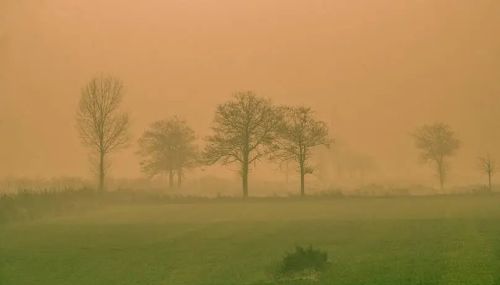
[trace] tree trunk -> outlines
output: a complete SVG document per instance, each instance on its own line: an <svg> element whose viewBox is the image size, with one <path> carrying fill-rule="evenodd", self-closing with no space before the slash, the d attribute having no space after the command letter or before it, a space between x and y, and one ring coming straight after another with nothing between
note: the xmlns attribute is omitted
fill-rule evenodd
<svg viewBox="0 0 500 285"><path fill-rule="evenodd" d="M437 162L438 166L438 173L439 177L440 187L441 192L443 192L444 188L445 176L444 164L443 161L439 161Z"/></svg>
<svg viewBox="0 0 500 285"><path fill-rule="evenodd" d="M182 184L182 168L179 168L177 171L177 187L180 188Z"/></svg>
<svg viewBox="0 0 500 285"><path fill-rule="evenodd" d="M443 193L444 189L444 180L443 175L444 174L440 173L440 189Z"/></svg>
<svg viewBox="0 0 500 285"><path fill-rule="evenodd" d="M286 190L289 191L289 163L287 160L286 165Z"/></svg>
<svg viewBox="0 0 500 285"><path fill-rule="evenodd" d="M243 198L247 198L248 196L248 172L249 168L248 155L245 155L244 160L242 163L242 168L241 172L242 178Z"/></svg>
<svg viewBox="0 0 500 285"><path fill-rule="evenodd" d="M489 190L489 192L492 192L492 177L491 179L492 174L490 170L488 173Z"/></svg>
<svg viewBox="0 0 500 285"><path fill-rule="evenodd" d="M170 170L169 173L169 188L173 188L174 184L174 174L173 170Z"/></svg>
<svg viewBox="0 0 500 285"><path fill-rule="evenodd" d="M299 147L299 155L298 159L300 171L301 185L301 197L304 197L305 195L305 146L304 148L301 144Z"/></svg>
<svg viewBox="0 0 500 285"><path fill-rule="evenodd" d="M301 184L301 196L304 197L305 195L305 174L304 163L300 163L300 168Z"/></svg>
<svg viewBox="0 0 500 285"><path fill-rule="evenodd" d="M105 155L103 151L100 152L99 163L99 191L102 192L105 190L104 188L105 172L104 165L104 161Z"/></svg>

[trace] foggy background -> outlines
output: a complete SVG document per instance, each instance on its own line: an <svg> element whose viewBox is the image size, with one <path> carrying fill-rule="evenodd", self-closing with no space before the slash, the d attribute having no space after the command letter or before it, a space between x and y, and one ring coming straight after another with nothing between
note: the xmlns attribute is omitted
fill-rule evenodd
<svg viewBox="0 0 500 285"><path fill-rule="evenodd" d="M276 104L304 104L316 110L318 117L328 123L336 143L326 157L350 161L352 156L364 157L373 162L375 170L367 181L435 183L433 168L420 164L410 133L419 125L440 121L451 124L463 146L451 161L450 184L481 183L483 178L477 167L476 158L488 152L499 159L500 128L500 1L345 1L197 0L173 1L147 0L139 2L112 0L67 1L63 0L0 0L0 177L31 177L90 176L87 149L81 146L75 126L75 114L82 86L95 75L110 74L121 79L125 86L124 110L131 112L133 141L131 147L114 155L112 177L141 177L136 140L150 123L175 115L185 118L201 139L208 134L216 105L228 99L235 90L254 90L258 95L271 98ZM261 163L252 177L266 179L278 172L276 164ZM238 174L223 167L209 167L202 173L236 178Z"/></svg>

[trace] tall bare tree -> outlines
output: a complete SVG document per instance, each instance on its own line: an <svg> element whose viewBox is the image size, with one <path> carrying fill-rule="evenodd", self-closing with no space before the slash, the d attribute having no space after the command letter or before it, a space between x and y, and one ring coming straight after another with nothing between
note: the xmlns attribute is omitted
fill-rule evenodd
<svg viewBox="0 0 500 285"><path fill-rule="evenodd" d="M120 107L122 100L123 85L121 81L115 78L108 76L102 76L91 79L87 85L83 87L77 115L77 125L82 143L98 155L98 186L100 191L104 191L106 171L106 161L109 154L123 147L128 143L129 139L128 128L129 130L129 119L128 114L120 111Z"/></svg>
<svg viewBox="0 0 500 285"><path fill-rule="evenodd" d="M491 193L492 189L492 177L493 175L496 171L496 161L489 155L482 157L479 158L479 166L480 170L488 176L488 188Z"/></svg>
<svg viewBox="0 0 500 285"><path fill-rule="evenodd" d="M296 161L301 180L300 189L301 196L305 196L305 175L313 173L313 167L309 162L313 153L312 148L319 146L328 146L331 142L328 135L328 128L325 122L315 120L313 111L309 108L303 107L286 107L281 110L284 114L279 133L279 138L275 144L277 150L275 157L286 161L291 160Z"/></svg>
<svg viewBox="0 0 500 285"><path fill-rule="evenodd" d="M177 174L177 187L181 187L184 170L195 166L197 162L197 148L195 144L195 133L187 124L184 120L175 117L171 119L155 122L151 126L142 136L139 140L140 151L139 152L144 158L141 163L143 172L152 177L164 173L169 174L169 186L173 188L174 182L174 175Z"/></svg>
<svg viewBox="0 0 500 285"><path fill-rule="evenodd" d="M280 118L279 114L268 99L261 98L257 97L254 93L249 91L236 93L231 100L217 107L212 129L214 135L207 137L207 145L204 151L204 159L209 164L213 164L220 161L223 165L234 163L240 164L240 172L242 180L243 197L248 197L248 178L249 168L251 164L268 155L272 152L271 145L276 136L277 131L279 127Z"/></svg>
<svg viewBox="0 0 500 285"><path fill-rule="evenodd" d="M425 125L417 129L413 135L415 140L416 147L420 150L422 160L425 162L431 162L435 163L437 173L439 180L441 190L443 190L448 170L448 164L446 159L454 154L460 146L460 142L456 137L450 126L442 123L437 123L430 125Z"/></svg>

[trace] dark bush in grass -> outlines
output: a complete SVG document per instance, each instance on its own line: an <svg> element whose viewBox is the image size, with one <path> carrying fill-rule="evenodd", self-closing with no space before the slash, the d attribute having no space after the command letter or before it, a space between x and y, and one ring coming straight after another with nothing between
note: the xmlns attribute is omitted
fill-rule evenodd
<svg viewBox="0 0 500 285"><path fill-rule="evenodd" d="M280 269L280 273L285 274L297 273L307 271L315 271L319 272L325 269L328 262L328 254L324 251L318 249L314 249L312 246L306 247L297 246L294 252L290 252L285 255L282 261Z"/></svg>

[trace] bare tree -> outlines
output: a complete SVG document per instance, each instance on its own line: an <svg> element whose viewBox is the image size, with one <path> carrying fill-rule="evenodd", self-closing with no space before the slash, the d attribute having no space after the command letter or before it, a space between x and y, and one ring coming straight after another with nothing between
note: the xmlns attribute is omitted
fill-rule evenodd
<svg viewBox="0 0 500 285"><path fill-rule="evenodd" d="M248 180L249 166L253 163L264 157L269 155L272 151L271 144L275 138L280 120L279 112L272 105L270 100L257 97L253 92L240 92L235 94L231 100L217 107L212 130L215 133L207 138L207 145L204 152L204 159L206 163L213 164L220 161L223 165L234 163L240 163L240 172L242 179L243 197L248 197Z"/></svg>
<svg viewBox="0 0 500 285"><path fill-rule="evenodd" d="M493 175L496 171L496 162L495 160L490 157L492 156L486 155L488 156L480 157L479 160L479 166L480 170L488 176L488 188L491 193L492 190L492 177Z"/></svg>
<svg viewBox="0 0 500 285"><path fill-rule="evenodd" d="M416 146L421 152L421 157L424 162L430 161L435 163L441 190L443 190L448 168L446 158L453 155L460 146L460 142L456 137L450 126L442 123L436 123L431 125L425 125L417 129L413 136L414 136Z"/></svg>
<svg viewBox="0 0 500 285"><path fill-rule="evenodd" d="M277 151L274 156L284 161L292 160L297 162L301 180L300 190L301 196L305 196L305 175L313 173L313 168L309 161L312 155L312 148L319 146L328 146L331 142L328 136L328 128L325 122L315 120L313 112L310 108L302 107L285 107L282 112L284 114L279 133L279 138L275 144Z"/></svg>
<svg viewBox="0 0 500 285"><path fill-rule="evenodd" d="M143 172L147 174L151 177L164 173L169 174L169 186L173 188L174 182L174 175L177 174L177 187L181 187L184 170L195 166L197 161L197 148L195 144L195 135L193 130L189 127L185 121L175 117L171 119L155 122L151 126L142 136L139 140L140 151L139 152L144 158L141 163Z"/></svg>
<svg viewBox="0 0 500 285"><path fill-rule="evenodd" d="M109 154L123 147L128 143L129 139L128 129L129 129L129 116L119 110L122 100L122 92L123 86L120 80L112 77L100 77L94 78L82 89L82 93L77 114L77 126L83 144L89 148L98 155L98 164L99 190L104 192L104 185L106 173L106 160Z"/></svg>

